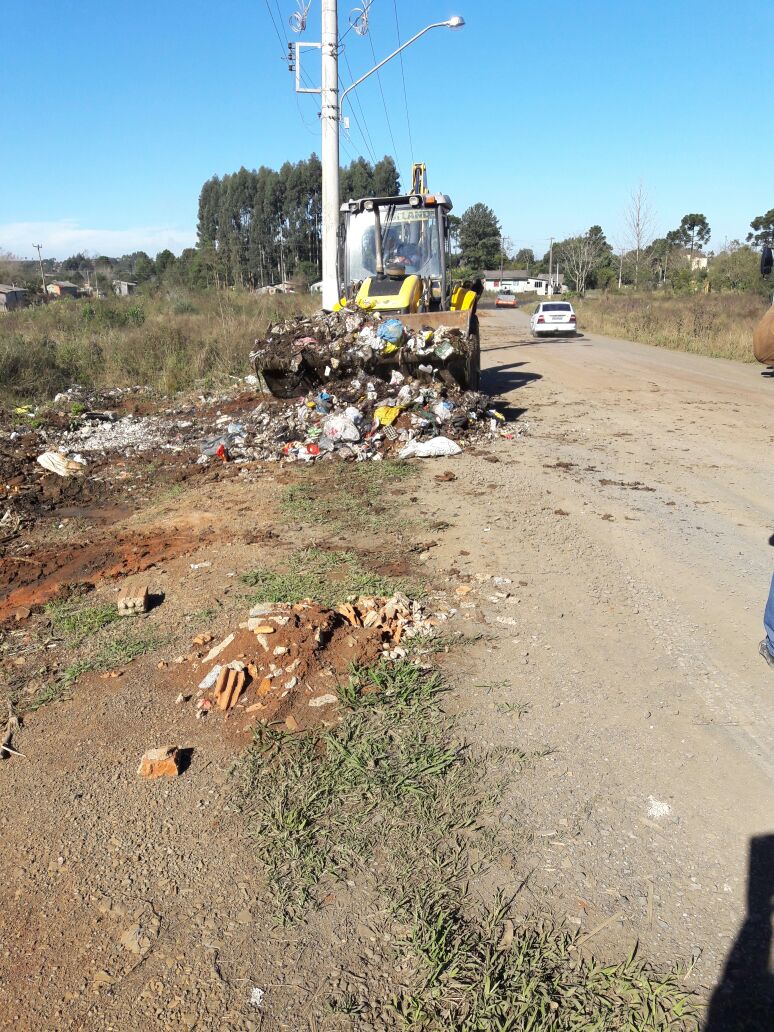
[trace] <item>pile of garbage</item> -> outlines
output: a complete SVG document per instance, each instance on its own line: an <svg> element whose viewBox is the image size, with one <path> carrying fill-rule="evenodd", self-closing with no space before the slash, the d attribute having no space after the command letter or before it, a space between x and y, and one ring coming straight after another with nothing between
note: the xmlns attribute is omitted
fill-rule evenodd
<svg viewBox="0 0 774 1032"><path fill-rule="evenodd" d="M261 604L253 607L238 629L210 648L205 655L188 657L199 681L195 691L182 692L177 700L195 705L197 719L216 713L249 719L248 729L255 721L294 732L318 725L335 723L340 713L339 686L347 682L352 666L373 664L381 659L397 660L406 656L409 639L428 634L445 618L445 614L428 615L420 603L400 593L388 598L362 597L333 609L308 601L295 604ZM200 635L195 644L206 647L212 643L211 635Z"/></svg>
<svg viewBox="0 0 774 1032"><path fill-rule="evenodd" d="M476 390L465 390L460 370L469 369L474 340L457 325L440 324L415 330L397 319L383 319L370 313L344 311L294 318L270 327L250 355L256 372L240 379L230 389L165 401L136 398L142 387L92 393L75 386L54 399L62 419L36 431L41 448L40 465L62 477L90 476L94 466L118 454L128 456L152 452L178 453L194 463L277 461L317 461L334 458L357 461L459 454L466 443L514 437L522 430L508 425L492 398ZM436 317L457 317L462 313L432 313ZM20 435L13 431L9 443Z"/></svg>
<svg viewBox="0 0 774 1032"><path fill-rule="evenodd" d="M409 329L399 320L346 310L295 318L270 327L265 337L256 341L251 356L257 378L272 394L295 402L278 421L276 411L263 416L264 429L273 423L282 456L289 460L310 461L334 456L356 460L377 459L393 453L399 457L455 455L462 450L458 442L480 437L510 436L501 414L487 395L461 387L449 361L454 358L465 360L472 341L457 327L444 325L417 330ZM227 450L242 442L221 438L215 443Z"/></svg>
<svg viewBox="0 0 774 1032"><path fill-rule="evenodd" d="M446 325L416 330L408 327L398 318L384 318L359 310L344 309L337 312L298 316L269 327L265 337L256 341L250 357L258 375L263 375L273 388L269 375L273 373L278 387L282 387L282 376L291 383L294 376L299 381L339 379L371 370L382 360L393 359L401 352L404 357L411 357L421 375L430 379L454 353L466 354L470 343L459 327Z"/></svg>

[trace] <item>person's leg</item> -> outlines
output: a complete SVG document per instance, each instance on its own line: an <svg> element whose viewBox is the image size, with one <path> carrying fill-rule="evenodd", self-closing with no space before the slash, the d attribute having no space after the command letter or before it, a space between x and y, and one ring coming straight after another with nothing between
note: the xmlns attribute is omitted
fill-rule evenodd
<svg viewBox="0 0 774 1032"><path fill-rule="evenodd" d="M773 575L764 613L764 627L766 635L765 639L761 644L761 654L766 658L770 665L774 665L774 577ZM767 651L768 656L764 655Z"/></svg>

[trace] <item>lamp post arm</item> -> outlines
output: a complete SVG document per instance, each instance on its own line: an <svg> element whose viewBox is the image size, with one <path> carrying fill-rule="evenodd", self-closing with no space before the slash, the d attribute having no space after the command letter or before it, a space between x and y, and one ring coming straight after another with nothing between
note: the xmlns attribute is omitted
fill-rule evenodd
<svg viewBox="0 0 774 1032"><path fill-rule="evenodd" d="M339 105L340 112L343 111L343 103L348 94L364 81L426 33L431 30L438 27L449 27L448 22L439 22L427 26L421 30L353 83L341 94Z"/></svg>

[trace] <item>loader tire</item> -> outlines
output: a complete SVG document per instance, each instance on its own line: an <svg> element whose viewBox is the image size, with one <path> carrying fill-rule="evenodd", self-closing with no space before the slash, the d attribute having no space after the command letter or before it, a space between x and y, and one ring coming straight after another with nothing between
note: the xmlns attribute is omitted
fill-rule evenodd
<svg viewBox="0 0 774 1032"><path fill-rule="evenodd" d="M465 375L466 385L466 389L478 392L480 388L480 365L481 361L480 340L477 332L470 335L470 347L467 358Z"/></svg>

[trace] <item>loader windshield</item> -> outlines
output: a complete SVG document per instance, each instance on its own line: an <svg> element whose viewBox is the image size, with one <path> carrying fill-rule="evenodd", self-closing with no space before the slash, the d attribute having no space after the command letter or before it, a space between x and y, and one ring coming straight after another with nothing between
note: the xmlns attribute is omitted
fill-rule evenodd
<svg viewBox="0 0 774 1032"><path fill-rule="evenodd" d="M439 277L441 273L440 245L436 212L434 209L418 209L407 206L385 206L379 209L383 253L385 265L394 264L404 265L408 274L415 274L424 277ZM350 214L347 226L344 275L346 282L352 283L361 281L376 274L376 222L373 210Z"/></svg>

